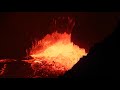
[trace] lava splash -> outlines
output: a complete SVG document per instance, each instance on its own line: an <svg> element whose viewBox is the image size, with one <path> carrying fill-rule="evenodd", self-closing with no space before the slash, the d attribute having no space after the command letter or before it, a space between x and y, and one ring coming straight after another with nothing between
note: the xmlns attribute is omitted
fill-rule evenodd
<svg viewBox="0 0 120 90"><path fill-rule="evenodd" d="M81 48L73 43L72 41L71 43L71 34L65 33L67 32L62 33L58 33L57 31L51 34L47 34L42 40L38 41L35 42L37 43L33 45L30 51L30 55L33 59L26 62L32 63L31 64L32 69L35 71L35 76L46 77L56 77L60 75L63 75L66 71L70 69L77 63L79 59L86 55L88 53L86 53L84 48Z"/></svg>

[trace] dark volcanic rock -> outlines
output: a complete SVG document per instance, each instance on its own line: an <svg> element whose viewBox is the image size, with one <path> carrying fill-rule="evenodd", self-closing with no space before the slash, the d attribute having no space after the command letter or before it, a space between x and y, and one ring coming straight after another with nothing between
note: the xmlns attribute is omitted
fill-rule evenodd
<svg viewBox="0 0 120 90"><path fill-rule="evenodd" d="M87 56L86 56L79 60L79 62L73 66L73 68L65 73L62 77L67 78L89 78L91 79L96 78L100 79L98 78L117 78L119 75L119 70L120 72L119 67L120 69L119 64L120 57L119 52L120 48L119 50L120 44L119 46L120 39L119 41L120 35L120 23L119 21L118 26L111 35L107 37L101 42L94 45L90 50Z"/></svg>
<svg viewBox="0 0 120 90"><path fill-rule="evenodd" d="M0 70L1 70L4 68L3 72L4 71L3 75L2 72L3 71L0 71L1 75L0 73L0 78L32 78L34 72L33 71L29 63L26 63L22 61L17 60L15 61L11 61L8 59L7 58L6 62L2 63L0 63L0 67L1 65Z"/></svg>

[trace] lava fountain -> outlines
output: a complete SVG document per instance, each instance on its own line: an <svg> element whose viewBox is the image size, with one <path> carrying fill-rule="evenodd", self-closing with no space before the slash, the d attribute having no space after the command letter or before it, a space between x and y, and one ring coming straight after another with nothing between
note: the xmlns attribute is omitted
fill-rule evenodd
<svg viewBox="0 0 120 90"><path fill-rule="evenodd" d="M73 43L72 41L71 43L71 34L65 33L67 32L59 33L57 31L56 29L56 31L50 34L47 34L42 40L36 41L36 43L32 45L32 47L29 53L29 55L34 59L26 61L32 64L31 65L31 66L34 71L35 71L34 75L36 76L43 77L56 77L60 75L63 75L66 71L70 69L77 63L79 59L86 55L88 53L86 53L84 48L81 48Z"/></svg>

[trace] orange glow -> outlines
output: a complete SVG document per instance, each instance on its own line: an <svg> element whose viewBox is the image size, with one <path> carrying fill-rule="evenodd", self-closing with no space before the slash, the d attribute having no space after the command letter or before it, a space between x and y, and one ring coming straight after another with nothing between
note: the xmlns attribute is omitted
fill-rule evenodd
<svg viewBox="0 0 120 90"><path fill-rule="evenodd" d="M6 72L9 74L11 74L10 77L15 74L15 75L18 75L18 77L27 73L27 77L38 78L54 78L64 74L67 71L73 67L83 56L87 55L84 48L81 48L73 43L74 42L71 42L71 33L73 28L75 24L75 23L70 17L66 18L62 17L64 18L58 18L57 20L53 19L53 26L52 30L56 32L54 32L50 34L48 34L42 39L37 41L37 40L34 41L36 42L32 44L32 48L29 48L27 51L26 49L27 55L25 58L28 60L23 60L21 61L28 63L26 64L23 64L23 69L19 68L17 69L20 70L18 74L16 72L12 71L12 74L7 71L8 67L10 67L10 65L13 69L11 70L15 70L14 69L12 65L14 64L7 64L13 62L17 62L21 64L19 61L20 60L8 59L4 59L0 60L0 63L4 65L3 66L0 70L0 76L6 76ZM65 32L63 33L57 33L59 32ZM25 68L26 71L24 71L24 68ZM17 64L18 66L19 67L19 64ZM23 71L21 74L22 69ZM30 73L30 74L28 73L29 71ZM41 33L40 34L41 36ZM29 63L29 66L28 64ZM26 75L25 76L26 78Z"/></svg>
<svg viewBox="0 0 120 90"><path fill-rule="evenodd" d="M34 71L34 75L36 78L39 77L45 78L50 77L58 77L59 75L63 75L66 71L72 68L83 56L87 55L84 48L81 48L73 43L72 41L71 43L71 33L73 28L75 24L74 20L69 17L65 18L65 17L60 18L58 17L57 19L53 19L53 26L52 30L56 32L50 33L52 34L47 34L42 40L36 41L35 39L35 43L32 44L32 47L29 52L28 55L32 57L34 59L28 60L23 60L26 62L30 63L32 68ZM59 32L65 32L63 33L57 33Z"/></svg>
<svg viewBox="0 0 120 90"><path fill-rule="evenodd" d="M76 45L74 45L71 41L71 35L70 35L66 33L61 34L56 32L52 33L51 35L49 34L44 38L42 40L38 41L38 44L32 48L31 52L30 53L32 57L37 59L39 58L43 58L48 61L52 62L52 61L60 63L66 67L67 69L71 69L74 64L77 63L77 62L79 59L80 58L84 55L86 55L85 50L85 49L80 48ZM36 61L34 62L36 62L40 61L38 60Z"/></svg>
<svg viewBox="0 0 120 90"><path fill-rule="evenodd" d="M80 58L87 54L88 53L86 53L84 48L78 48L80 47L76 45L71 42L71 34L67 34L66 32L62 33L55 32L51 34L48 34L41 40L37 42L37 40L35 46L34 44L30 52L30 56L34 58L30 61L27 61L31 63L31 66L35 72L40 71L40 69L44 69L44 74L45 72L46 69L47 71L46 70L47 75L46 73L47 76L48 72L53 72L57 74L58 77L60 74L64 74L64 72L70 69L77 63ZM44 76L46 75L42 75Z"/></svg>

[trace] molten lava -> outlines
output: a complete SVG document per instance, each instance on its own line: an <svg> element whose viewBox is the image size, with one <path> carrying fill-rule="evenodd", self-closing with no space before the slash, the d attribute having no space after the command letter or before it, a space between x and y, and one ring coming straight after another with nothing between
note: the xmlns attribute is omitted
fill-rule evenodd
<svg viewBox="0 0 120 90"><path fill-rule="evenodd" d="M65 73L65 71L69 70L70 69L77 63L80 58L87 54L83 48L78 48L80 47L76 45L71 42L71 34L67 34L66 32L62 33L55 32L51 34L47 34L42 40L38 41L36 41L36 42L35 46L34 44L30 52L30 56L33 57L32 61L29 61L31 64L32 69L35 70L35 75L36 73L36 72L40 72L38 75L43 74L41 77L46 76L46 77L50 75L52 73L53 76L55 74L57 76L58 76ZM40 71L44 71L42 72Z"/></svg>
<svg viewBox="0 0 120 90"><path fill-rule="evenodd" d="M87 54L84 48L81 48L73 43L72 41L71 43L71 34L70 34L75 24L75 22L71 19L62 17L64 18L59 18L56 20L52 20L54 21L53 24L54 25L52 29L54 31L56 31L51 34L47 34L42 40L36 41L32 44L32 48L28 49L27 52L27 56L29 56L24 58L28 60L22 60L18 61L13 59L4 59L0 60L1 67L0 68L0 76L3 77L20 77L39 78L37 77L44 78L51 78L57 77L64 74L67 70L71 69L78 61L81 58ZM65 32L63 33L58 33L57 31L61 32ZM16 67L17 66L16 70L14 67ZM13 63L14 62L16 63ZM11 69L12 68L14 69Z"/></svg>

